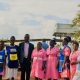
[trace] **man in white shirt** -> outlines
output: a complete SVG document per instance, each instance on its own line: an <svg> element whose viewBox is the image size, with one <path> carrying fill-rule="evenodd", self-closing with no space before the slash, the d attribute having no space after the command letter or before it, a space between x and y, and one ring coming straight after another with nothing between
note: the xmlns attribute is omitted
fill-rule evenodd
<svg viewBox="0 0 80 80"><path fill-rule="evenodd" d="M20 43L19 46L19 60L21 68L21 80L26 80L30 80L30 76L31 66L31 58L32 52L34 48L34 45L29 42L30 38L29 34L26 34L24 38L24 42ZM25 79L25 78L26 78L27 79Z"/></svg>

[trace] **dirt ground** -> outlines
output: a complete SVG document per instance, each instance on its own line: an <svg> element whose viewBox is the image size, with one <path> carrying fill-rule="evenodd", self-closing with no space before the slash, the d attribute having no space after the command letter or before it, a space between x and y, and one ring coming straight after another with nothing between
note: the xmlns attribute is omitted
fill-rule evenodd
<svg viewBox="0 0 80 80"><path fill-rule="evenodd" d="M17 80L20 80L20 75L21 75L19 71L18 74ZM6 77L3 77L3 80L6 80ZM33 80L35 79L31 79L29 80Z"/></svg>

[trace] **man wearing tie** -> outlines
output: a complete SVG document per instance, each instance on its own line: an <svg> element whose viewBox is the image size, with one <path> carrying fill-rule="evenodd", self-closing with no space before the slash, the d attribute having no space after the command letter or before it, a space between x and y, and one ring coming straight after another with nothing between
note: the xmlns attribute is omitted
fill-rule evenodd
<svg viewBox="0 0 80 80"><path fill-rule="evenodd" d="M24 42L20 43L19 46L19 60L21 68L21 80L26 80L30 80L30 76L31 66L31 58L32 52L34 48L34 45L29 42L30 38L29 34L26 34L24 38ZM27 79L25 79L25 78L26 78Z"/></svg>

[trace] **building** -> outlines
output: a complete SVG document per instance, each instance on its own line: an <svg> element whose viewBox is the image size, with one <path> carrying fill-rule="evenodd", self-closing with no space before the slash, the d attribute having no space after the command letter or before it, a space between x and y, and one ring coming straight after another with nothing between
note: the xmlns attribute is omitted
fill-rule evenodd
<svg viewBox="0 0 80 80"><path fill-rule="evenodd" d="M79 27L72 27L71 24L63 24L57 23L55 27L53 36L62 38L63 37L68 36L66 35L73 36L76 31L79 31Z"/></svg>

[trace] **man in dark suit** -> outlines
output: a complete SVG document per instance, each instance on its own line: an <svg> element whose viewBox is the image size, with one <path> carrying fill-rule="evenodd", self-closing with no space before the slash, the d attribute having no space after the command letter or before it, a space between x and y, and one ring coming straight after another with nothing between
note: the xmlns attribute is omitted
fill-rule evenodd
<svg viewBox="0 0 80 80"><path fill-rule="evenodd" d="M32 52L34 48L34 45L29 42L30 38L29 34L26 34L24 38L24 42L20 43L19 46L19 60L21 68L21 80L26 80L30 80L30 76L31 66L31 58ZM25 79L25 78L26 78L27 79Z"/></svg>

